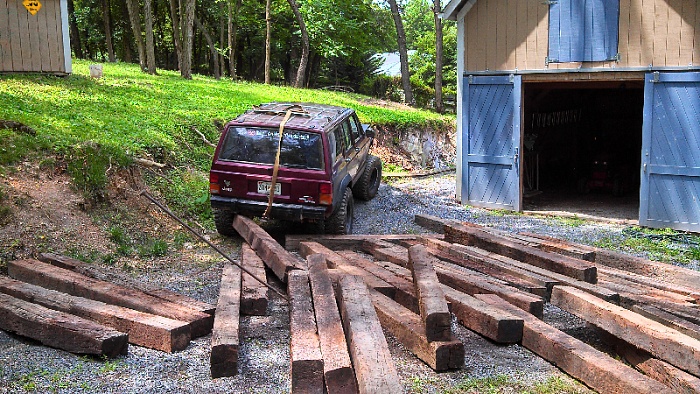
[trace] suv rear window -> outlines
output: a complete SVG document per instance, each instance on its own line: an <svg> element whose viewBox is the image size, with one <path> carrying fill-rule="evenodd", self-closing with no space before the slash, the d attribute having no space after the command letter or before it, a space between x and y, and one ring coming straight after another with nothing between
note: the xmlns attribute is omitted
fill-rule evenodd
<svg viewBox="0 0 700 394"><path fill-rule="evenodd" d="M246 162L262 164L274 164L279 134L278 129L255 128L249 127L230 127L219 156L219 160ZM323 146L321 134L292 130L293 131L284 130L280 158L280 165L290 168L323 169Z"/></svg>

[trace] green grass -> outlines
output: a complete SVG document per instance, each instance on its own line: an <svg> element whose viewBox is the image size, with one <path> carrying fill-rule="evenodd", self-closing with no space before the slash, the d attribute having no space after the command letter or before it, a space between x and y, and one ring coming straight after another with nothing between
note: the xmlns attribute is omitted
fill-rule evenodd
<svg viewBox="0 0 700 394"><path fill-rule="evenodd" d="M634 253L642 252L647 253L649 258L660 262L687 264L694 260L700 260L700 236L686 233L670 229L654 229L638 227L629 227L623 231L625 237L613 237L604 238L595 242L594 246L600 247L608 249Z"/></svg>
<svg viewBox="0 0 700 394"><path fill-rule="evenodd" d="M538 382L533 384L526 383L518 379L503 375L498 375L493 377L464 379L454 387L441 391L442 394L489 394L512 393L537 394L576 394L588 392L585 387L572 379L553 376L542 382Z"/></svg>

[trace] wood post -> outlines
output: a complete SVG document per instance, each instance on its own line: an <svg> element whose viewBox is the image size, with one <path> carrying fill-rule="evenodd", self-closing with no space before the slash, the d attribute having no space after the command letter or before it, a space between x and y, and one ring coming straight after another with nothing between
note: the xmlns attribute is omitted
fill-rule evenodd
<svg viewBox="0 0 700 394"><path fill-rule="evenodd" d="M0 294L0 329L36 340L45 345L79 354L86 354L111 357L127 354L128 349L128 335L94 322L62 312L57 311L4 294Z"/></svg>
<svg viewBox="0 0 700 394"><path fill-rule="evenodd" d="M409 261L409 265L413 275L415 288L419 304L420 316L425 327L425 336L429 342L436 341L449 341L452 339L451 320L451 316L439 281L433 267L433 260L423 245L415 245L408 249Z"/></svg>
<svg viewBox="0 0 700 394"><path fill-rule="evenodd" d="M362 278L355 276L345 276L338 282L337 297L343 322L344 330L349 347L357 380L359 392L363 394L378 393L403 393L403 388L390 353L378 318L372 303L369 291Z"/></svg>
<svg viewBox="0 0 700 394"><path fill-rule="evenodd" d="M313 393L324 394L324 367L313 309L308 273L301 270L293 270L288 273L287 292L289 297L290 329L291 389L292 393Z"/></svg>
<svg viewBox="0 0 700 394"><path fill-rule="evenodd" d="M652 320L574 288L562 286L556 286L553 291L551 303L571 313L641 349L645 350L657 357L696 376L700 376L700 341L678 332Z"/></svg>
<svg viewBox="0 0 700 394"><path fill-rule="evenodd" d="M15 279L76 296L95 300L132 309L190 323L192 337L198 337L208 334L211 330L213 322L213 316L202 312L189 309L177 304L155 297L134 289L128 288L88 277L75 272L63 269L35 260L17 260L8 263L8 271L10 276Z"/></svg>
<svg viewBox="0 0 700 394"><path fill-rule="evenodd" d="M231 264L225 264L222 273L219 295L212 333L210 361L210 370L212 378L216 378L236 375L238 367L239 334L241 291L242 282L241 269Z"/></svg>
<svg viewBox="0 0 700 394"><path fill-rule="evenodd" d="M312 254L307 257L309 269L309 277L318 332L323 363L326 389L328 393L349 394L357 393L358 389L347 345L332 283L329 275L325 256L321 254Z"/></svg>
<svg viewBox="0 0 700 394"><path fill-rule="evenodd" d="M263 284L246 273L242 271L242 291L240 304L241 313L247 315L265 316L267 314L268 296L268 288ZM241 265L260 279L266 279L266 274L264 264L262 260L251 247L246 242L241 245L240 261Z"/></svg>
<svg viewBox="0 0 700 394"><path fill-rule="evenodd" d="M523 319L524 323L522 345L593 389L601 393L637 393L656 394L669 391L666 387L660 383L647 377L624 364L597 350L585 343L570 336L512 305L495 295L486 294L475 296L483 301L513 314Z"/></svg>
<svg viewBox="0 0 700 394"><path fill-rule="evenodd" d="M233 227L248 243L258 254L264 262L275 274L282 282L286 282L288 272L292 270L304 268L302 262L292 255L286 250L263 229L252 220L242 215L236 215L233 222Z"/></svg>
<svg viewBox="0 0 700 394"><path fill-rule="evenodd" d="M0 276L0 292L25 301L34 303L53 310L70 314L102 324L127 334L129 342L133 344L167 352L172 352L185 349L190 342L191 334L189 323L175 320L122 307L84 298L78 297Z"/></svg>
<svg viewBox="0 0 700 394"><path fill-rule="evenodd" d="M460 243L464 245L474 246L552 271L591 283L597 283L597 273L595 265L586 261L554 253L550 253L528 246L520 244L502 236L494 235L473 226L467 226L460 224L452 224L445 227L445 241L449 242Z"/></svg>

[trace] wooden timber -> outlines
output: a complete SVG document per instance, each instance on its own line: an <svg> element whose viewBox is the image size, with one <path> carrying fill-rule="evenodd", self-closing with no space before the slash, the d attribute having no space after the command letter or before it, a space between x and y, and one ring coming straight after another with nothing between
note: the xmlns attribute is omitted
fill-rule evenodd
<svg viewBox="0 0 700 394"><path fill-rule="evenodd" d="M212 378L216 378L236 375L238 370L239 332L241 301L241 288L242 284L241 269L231 264L226 264L223 268L216 313L213 326L211 343L210 366L210 371Z"/></svg>
<svg viewBox="0 0 700 394"><path fill-rule="evenodd" d="M208 334L211 330L213 323L213 316L155 297L137 290L96 279L35 260L34 259L12 261L7 264L9 276L15 279L76 296L95 300L173 319L188 322L190 326L192 338Z"/></svg>
<svg viewBox="0 0 700 394"><path fill-rule="evenodd" d="M603 300L574 288L563 286L556 286L553 291L551 303L575 315L639 348L647 351L656 357L699 377L700 375L700 341L638 314Z"/></svg>
<svg viewBox="0 0 700 394"><path fill-rule="evenodd" d="M187 308L213 315L215 310L215 306L164 288L154 286L134 279L112 274L84 262L68 257L50 253L42 253L38 256L38 260L94 278L136 289L152 296L177 304L181 305Z"/></svg>
<svg viewBox="0 0 700 394"><path fill-rule="evenodd" d="M375 291L372 295L372 300L378 317L383 327L387 330L412 353L436 371L443 371L461 368L464 364L464 344L450 335L449 340L441 341L429 341L425 334L426 330L420 316L405 308L393 300Z"/></svg>
<svg viewBox="0 0 700 394"><path fill-rule="evenodd" d="M321 353L323 358L324 380L327 392L342 394L346 393L351 394L358 392L357 385L340 316L332 283L329 275L325 256L321 254L312 254L307 257L309 272L309 278L320 344Z"/></svg>
<svg viewBox="0 0 700 394"><path fill-rule="evenodd" d="M391 243L403 240L417 239L419 235L411 234L395 234L373 235L362 234L360 235L287 235L285 238L285 248L290 251L298 251L300 242L308 242L310 241L317 242L330 249L335 250L355 250L353 251L363 250L366 246L366 242L382 241Z"/></svg>
<svg viewBox="0 0 700 394"><path fill-rule="evenodd" d="M451 267L445 263L440 264L435 264L435 269L440 282L450 287L470 295L487 293L488 294L496 294L506 299L515 305L539 317L543 317L543 299L526 293L506 284L493 281L488 276L459 267ZM375 250L375 258L388 261L405 268L408 264L407 249L399 246Z"/></svg>
<svg viewBox="0 0 700 394"><path fill-rule="evenodd" d="M293 270L288 273L287 291L290 301L289 309L290 317L290 327L291 393L324 393L324 366L317 331L317 327L314 315L307 271Z"/></svg>
<svg viewBox="0 0 700 394"><path fill-rule="evenodd" d="M234 229L239 233L258 254L264 262L275 274L282 282L286 282L288 272L292 270L305 268L304 263L287 251L263 229L252 220L242 215L238 215L234 218L233 225Z"/></svg>
<svg viewBox="0 0 700 394"><path fill-rule="evenodd" d="M492 234L476 227L459 224L452 224L445 227L445 241L471 246L474 246L552 271L594 284L597 279L596 268L594 264L583 260L544 251L515 242L506 237Z"/></svg>
<svg viewBox="0 0 700 394"><path fill-rule="evenodd" d="M433 265L437 260L429 254L424 245L415 245L408 249L408 262L413 276L415 289L419 304L420 316L424 325L427 341L449 341L453 338L451 327L451 316L439 281Z"/></svg>
<svg viewBox="0 0 700 394"><path fill-rule="evenodd" d="M346 259L347 262L362 269L379 278L395 288L394 300L406 308L415 313L419 313L418 302L412 280L395 274L380 265L366 259L357 253L349 251L339 251L339 255ZM408 274L411 275L409 270Z"/></svg>
<svg viewBox="0 0 700 394"><path fill-rule="evenodd" d="M0 276L0 292L25 301L34 303L53 310L77 316L106 326L118 331L128 334L129 343L153 349L169 352L183 350L188 346L191 336L190 327L188 323L101 302L71 295Z"/></svg>
<svg viewBox="0 0 700 394"><path fill-rule="evenodd" d="M533 352L600 393L644 393L653 394L664 393L669 391L664 385L636 371L630 367L595 349L589 345L557 329L512 305L495 295L476 295L479 299L523 319L524 323L522 345Z"/></svg>
<svg viewBox="0 0 700 394"><path fill-rule="evenodd" d="M246 273L242 271L242 288L240 305L241 313L246 315L267 316L268 296L268 288L263 284ZM255 275L256 278L265 279L266 275L264 264L262 260L251 247L246 243L241 244L240 261L242 266Z"/></svg>
<svg viewBox="0 0 700 394"><path fill-rule="evenodd" d="M127 354L128 348L128 335L95 322L62 312L57 311L4 294L0 294L0 329L39 341L44 345L79 354L86 354L110 357L111 358Z"/></svg>
<svg viewBox="0 0 700 394"><path fill-rule="evenodd" d="M354 275L362 277L370 288L377 290L392 298L395 296L396 289L391 285L377 277L360 268L353 265L340 255L334 251L316 242L300 242L299 252L303 257L307 257L312 254L323 254L326 258L329 268L338 269L343 271L350 275Z"/></svg>
<svg viewBox="0 0 700 394"><path fill-rule="evenodd" d="M651 305L635 304L630 309L635 312L650 319L660 323L666 326L674 329L684 334L694 338L700 340L700 325L694 323L661 309Z"/></svg>
<svg viewBox="0 0 700 394"><path fill-rule="evenodd" d="M337 290L337 297L343 322L344 330L349 347L357 380L359 392L363 394L380 393L403 393L403 388L392 358L368 289L361 277L352 276L346 276L339 280Z"/></svg>

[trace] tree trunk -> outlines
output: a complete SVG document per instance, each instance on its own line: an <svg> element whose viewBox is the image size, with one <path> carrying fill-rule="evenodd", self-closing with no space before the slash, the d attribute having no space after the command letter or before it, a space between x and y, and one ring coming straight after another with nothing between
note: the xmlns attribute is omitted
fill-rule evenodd
<svg viewBox="0 0 700 394"><path fill-rule="evenodd" d="M194 34L193 30L195 7L195 0L181 0L184 4L180 26L182 41L182 47L181 76L186 79L191 79L192 77L193 36Z"/></svg>
<svg viewBox="0 0 700 394"><path fill-rule="evenodd" d="M440 0L434 0L434 8L433 6L436 36L436 52L435 87L435 108L438 113L443 113L444 109L442 97L442 78L443 56L443 31L441 18L438 16L441 11L441 4Z"/></svg>
<svg viewBox="0 0 700 394"><path fill-rule="evenodd" d="M226 41L225 36L226 23L224 15L224 3L220 1L219 6L220 15L219 20L219 46L223 49ZM222 77L225 76L226 71L225 60L225 52L221 49L218 54L219 56L220 74Z"/></svg>
<svg viewBox="0 0 700 394"><path fill-rule="evenodd" d="M236 68L236 56L237 34L237 23L238 19L237 16L242 4L242 0L236 0L235 13L232 7L232 0L229 0L228 5L228 42L227 42L229 50L229 67L230 75L233 80L237 79Z"/></svg>
<svg viewBox="0 0 700 394"><path fill-rule="evenodd" d="M265 52L265 59L264 84L270 84L271 80L270 72L271 54L271 0L266 0L266 29Z"/></svg>
<svg viewBox="0 0 700 394"><path fill-rule="evenodd" d="M216 49L215 44L206 26L207 25L203 25L199 18L195 17L194 20L196 26L202 33L210 49L211 56L213 60L214 76L218 81L221 77L219 63L218 53Z"/></svg>
<svg viewBox="0 0 700 394"><path fill-rule="evenodd" d="M288 0L296 19L300 26L302 43L302 52L295 82L294 81L294 86L300 88L305 87L305 80L306 68L308 63L309 53L309 39L306 27L302 16L295 0ZM395 4L395 0L393 0Z"/></svg>
<svg viewBox="0 0 700 394"><path fill-rule="evenodd" d="M408 65L408 59L406 37L400 13L396 0L389 0L391 12L395 23L397 34L397 41L399 50L402 85L404 92L405 102L411 105L415 104L414 103L413 95L410 81L410 77Z"/></svg>
<svg viewBox="0 0 700 394"><path fill-rule="evenodd" d="M180 27L179 11L178 0L169 0L170 8L171 20L173 29L173 37L177 60L177 66L178 70L182 70L182 37Z"/></svg>
<svg viewBox="0 0 700 394"><path fill-rule="evenodd" d="M149 74L156 75L156 67L155 50L153 30L153 23L152 0L145 0L144 4L146 43L146 51L147 69Z"/></svg>
<svg viewBox="0 0 700 394"><path fill-rule="evenodd" d="M113 63L117 61L116 60L112 39L112 32L110 10L110 5L109 0L102 0L102 7L104 18L104 26L105 38L108 55L109 62Z"/></svg>
<svg viewBox="0 0 700 394"><path fill-rule="evenodd" d="M73 0L68 0L67 6L69 15L69 19L70 31L69 35L72 48L74 53L77 58L84 58L83 48L81 44L80 35L77 25L74 12L74 4Z"/></svg>
<svg viewBox="0 0 700 394"><path fill-rule="evenodd" d="M142 71L146 72L147 70L145 60L145 49L142 34L140 18L139 16L140 12L140 7L138 1L132 0L126 0L127 8L132 29L137 46L139 57L139 63Z"/></svg>

